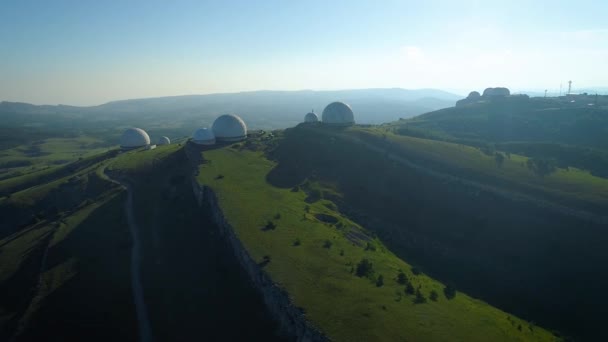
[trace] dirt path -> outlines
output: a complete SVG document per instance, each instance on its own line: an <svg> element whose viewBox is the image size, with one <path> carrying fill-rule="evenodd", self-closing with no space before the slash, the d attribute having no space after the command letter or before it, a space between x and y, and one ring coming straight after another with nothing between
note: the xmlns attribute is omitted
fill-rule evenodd
<svg viewBox="0 0 608 342"><path fill-rule="evenodd" d="M118 184L127 191L127 199L125 203L125 211L127 215L127 219L133 242L131 258L131 277L133 296L136 309L140 340L142 342L149 342L153 341L152 333L146 305L144 299L143 288L141 278L141 266L142 262L141 241L139 235L139 228L136 222L133 210L133 191L130 184L121 182L112 178L106 174L104 169L101 173L107 176L109 181Z"/></svg>

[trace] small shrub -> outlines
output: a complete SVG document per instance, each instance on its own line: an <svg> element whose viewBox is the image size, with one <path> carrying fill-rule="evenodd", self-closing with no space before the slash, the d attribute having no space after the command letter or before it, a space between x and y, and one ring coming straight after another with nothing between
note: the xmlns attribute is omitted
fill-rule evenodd
<svg viewBox="0 0 608 342"><path fill-rule="evenodd" d="M274 222L270 221L269 220L265 226L264 226L263 230L266 231L271 230L275 230L277 226L276 225Z"/></svg>
<svg viewBox="0 0 608 342"><path fill-rule="evenodd" d="M376 249L376 247L372 244L369 242L367 242L367 244L365 248L366 251L375 251Z"/></svg>
<svg viewBox="0 0 608 342"><path fill-rule="evenodd" d="M323 248L330 249L332 246L332 242L329 240L325 240L324 245L323 243Z"/></svg>
<svg viewBox="0 0 608 342"><path fill-rule="evenodd" d="M344 250L343 249L341 250L340 251L339 255L342 256L344 256Z"/></svg>
<svg viewBox="0 0 608 342"><path fill-rule="evenodd" d="M403 271L400 270L397 277L397 283L403 285L407 284L408 283L408 279L406 275Z"/></svg>
<svg viewBox="0 0 608 342"><path fill-rule="evenodd" d="M281 218L281 214L279 213L277 213L274 217L274 219L280 219Z"/></svg>
<svg viewBox="0 0 608 342"><path fill-rule="evenodd" d="M266 266L271 261L271 257L268 255L264 255L261 262L259 262L259 265L262 267Z"/></svg>
<svg viewBox="0 0 608 342"><path fill-rule="evenodd" d="M421 289L417 289L415 294L416 296L414 300L414 303L419 304L426 303L427 300L426 299L420 290Z"/></svg>
<svg viewBox="0 0 608 342"><path fill-rule="evenodd" d="M453 287L449 285L446 285L443 290L445 297L449 300L454 298L456 294L456 289Z"/></svg>
<svg viewBox="0 0 608 342"><path fill-rule="evenodd" d="M376 281L376 286L378 287L382 287L384 284L384 280L383 275L379 275Z"/></svg>
<svg viewBox="0 0 608 342"><path fill-rule="evenodd" d="M369 259L365 258L358 263L356 270L356 275L359 277L368 277L372 275L373 273L373 265Z"/></svg>
<svg viewBox="0 0 608 342"><path fill-rule="evenodd" d="M412 284L408 282L405 288L405 293L411 295L413 295L415 292L414 288Z"/></svg>
<svg viewBox="0 0 608 342"><path fill-rule="evenodd" d="M438 293L434 290L433 289L430 293L430 294L429 298L433 301L437 301L438 297Z"/></svg>
<svg viewBox="0 0 608 342"><path fill-rule="evenodd" d="M219 174L214 178L218 180L220 179L223 179L224 177L224 175L220 174Z"/></svg>
<svg viewBox="0 0 608 342"><path fill-rule="evenodd" d="M293 246L300 246L301 244L301 240L298 238L296 238L293 243Z"/></svg>

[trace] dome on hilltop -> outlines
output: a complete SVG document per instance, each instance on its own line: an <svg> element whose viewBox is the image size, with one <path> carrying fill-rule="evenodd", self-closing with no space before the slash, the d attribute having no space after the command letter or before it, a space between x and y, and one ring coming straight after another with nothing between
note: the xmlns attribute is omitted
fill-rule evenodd
<svg viewBox="0 0 608 342"><path fill-rule="evenodd" d="M467 98L472 99L478 98L481 97L480 93L476 91L471 91L473 92L470 92L468 96L467 97Z"/></svg>
<svg viewBox="0 0 608 342"><path fill-rule="evenodd" d="M212 130L211 130L207 128L199 128L193 133L193 137L192 138L194 143L204 145L211 145L215 144L216 140L215 136Z"/></svg>
<svg viewBox="0 0 608 342"><path fill-rule="evenodd" d="M313 111L306 114L304 120L305 123L314 123L319 121L319 119L316 113L313 112L315 111Z"/></svg>
<svg viewBox="0 0 608 342"><path fill-rule="evenodd" d="M322 115L322 122L326 124L339 125L350 125L354 124L354 115L352 109L346 104L342 102L333 102L328 105L324 108Z"/></svg>
<svg viewBox="0 0 608 342"><path fill-rule="evenodd" d="M163 137L160 137L157 143L157 145L167 145L171 143L169 138L165 136L161 136Z"/></svg>
<svg viewBox="0 0 608 342"><path fill-rule="evenodd" d="M150 144L150 139L148 134L143 130L139 128L127 128L123 133L121 140L120 147L123 149L131 149L146 146Z"/></svg>
<svg viewBox="0 0 608 342"><path fill-rule="evenodd" d="M483 95L484 97L491 96L509 96L510 92L508 88L501 87L498 87L494 88L488 88L484 90Z"/></svg>
<svg viewBox="0 0 608 342"><path fill-rule="evenodd" d="M247 128L244 121L238 116L233 114L224 114L217 118L214 122L212 126L213 133L218 141L239 141L245 139L247 136Z"/></svg>

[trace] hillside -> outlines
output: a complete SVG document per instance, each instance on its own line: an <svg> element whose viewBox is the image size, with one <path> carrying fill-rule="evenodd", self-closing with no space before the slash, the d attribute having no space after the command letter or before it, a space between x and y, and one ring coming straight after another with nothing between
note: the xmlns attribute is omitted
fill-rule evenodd
<svg viewBox="0 0 608 342"><path fill-rule="evenodd" d="M0 299L0 340L26 341L47 339L51 336L61 336L61 341L80 341L137 340L139 324L132 290L134 270L133 266L135 237L126 210L127 192L108 179L106 173L130 183L134 218L140 229L138 243L144 256L140 264L143 289L155 340L186 341L195 336L203 336L217 340L224 338L239 340L249 337L270 341L275 340L273 321L265 314L263 305L209 221L208 214L197 208L189 180L192 169L178 143L151 151L136 151L118 154L116 150L94 155L66 165L0 181L0 188L7 196L0 198L0 215L4 218L0 226L0 290L11 295ZM230 330L234 319L244 322L238 330Z"/></svg>
<svg viewBox="0 0 608 342"><path fill-rule="evenodd" d="M333 340L467 340L554 340L552 336L542 329L459 292L452 297L450 287L420 272L421 268L405 261L389 249L384 234L363 217L354 215L344 203L356 201L344 183L354 184L346 172L368 179L359 185L364 188L372 181L364 175L378 158L383 159L383 154L357 151L358 159L351 156L357 145L343 140L340 135L299 126L274 139L250 139L245 143L202 151L204 160L198 180L215 192L224 215L253 259L258 261L273 280L288 291L295 304L305 312L307 318ZM387 199L376 201L372 198L358 197L370 206L374 203L388 205ZM365 260L371 262L372 270L365 270ZM384 196L395 196L394 191L387 191ZM357 161L362 164L355 169L352 163Z"/></svg>
<svg viewBox="0 0 608 342"><path fill-rule="evenodd" d="M550 162L563 168L569 166L588 170L594 174L604 177L608 176L608 96L575 95L555 98L532 98L520 97L506 98L500 101L481 101L443 109L417 116L407 120L400 120L389 125L395 133L407 135L454 142L484 148L489 151L497 150L505 152L521 154L540 159L550 160Z"/></svg>

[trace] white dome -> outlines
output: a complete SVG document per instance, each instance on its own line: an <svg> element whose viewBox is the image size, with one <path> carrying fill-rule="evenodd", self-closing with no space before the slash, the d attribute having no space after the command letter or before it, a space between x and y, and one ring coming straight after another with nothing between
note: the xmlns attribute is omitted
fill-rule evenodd
<svg viewBox="0 0 608 342"><path fill-rule="evenodd" d="M169 138L165 136L163 136L159 138L157 145L167 145L171 143Z"/></svg>
<svg viewBox="0 0 608 342"><path fill-rule="evenodd" d="M125 130L121 138L121 148L126 149L141 147L146 146L150 144L150 139L148 134L143 130L139 128L129 128Z"/></svg>
<svg viewBox="0 0 608 342"><path fill-rule="evenodd" d="M307 123L312 123L320 121L316 113L312 112L308 113L305 115L304 122Z"/></svg>
<svg viewBox="0 0 608 342"><path fill-rule="evenodd" d="M485 97L492 96L509 96L511 91L507 88L501 87L497 87L495 88L486 88L483 93L484 98Z"/></svg>
<svg viewBox="0 0 608 342"><path fill-rule="evenodd" d="M207 128L198 128L193 134L193 142L197 144L210 145L215 144L216 139L214 134L213 131Z"/></svg>
<svg viewBox="0 0 608 342"><path fill-rule="evenodd" d="M247 135L247 130L246 126L244 122L241 118L236 115L230 114L224 114L217 118L212 125L212 129L215 136L218 141L237 141L245 139Z"/></svg>
<svg viewBox="0 0 608 342"><path fill-rule="evenodd" d="M354 124L354 115L352 109L346 104L342 102L333 102L326 106L322 114L322 119L323 123L339 125L347 125Z"/></svg>

